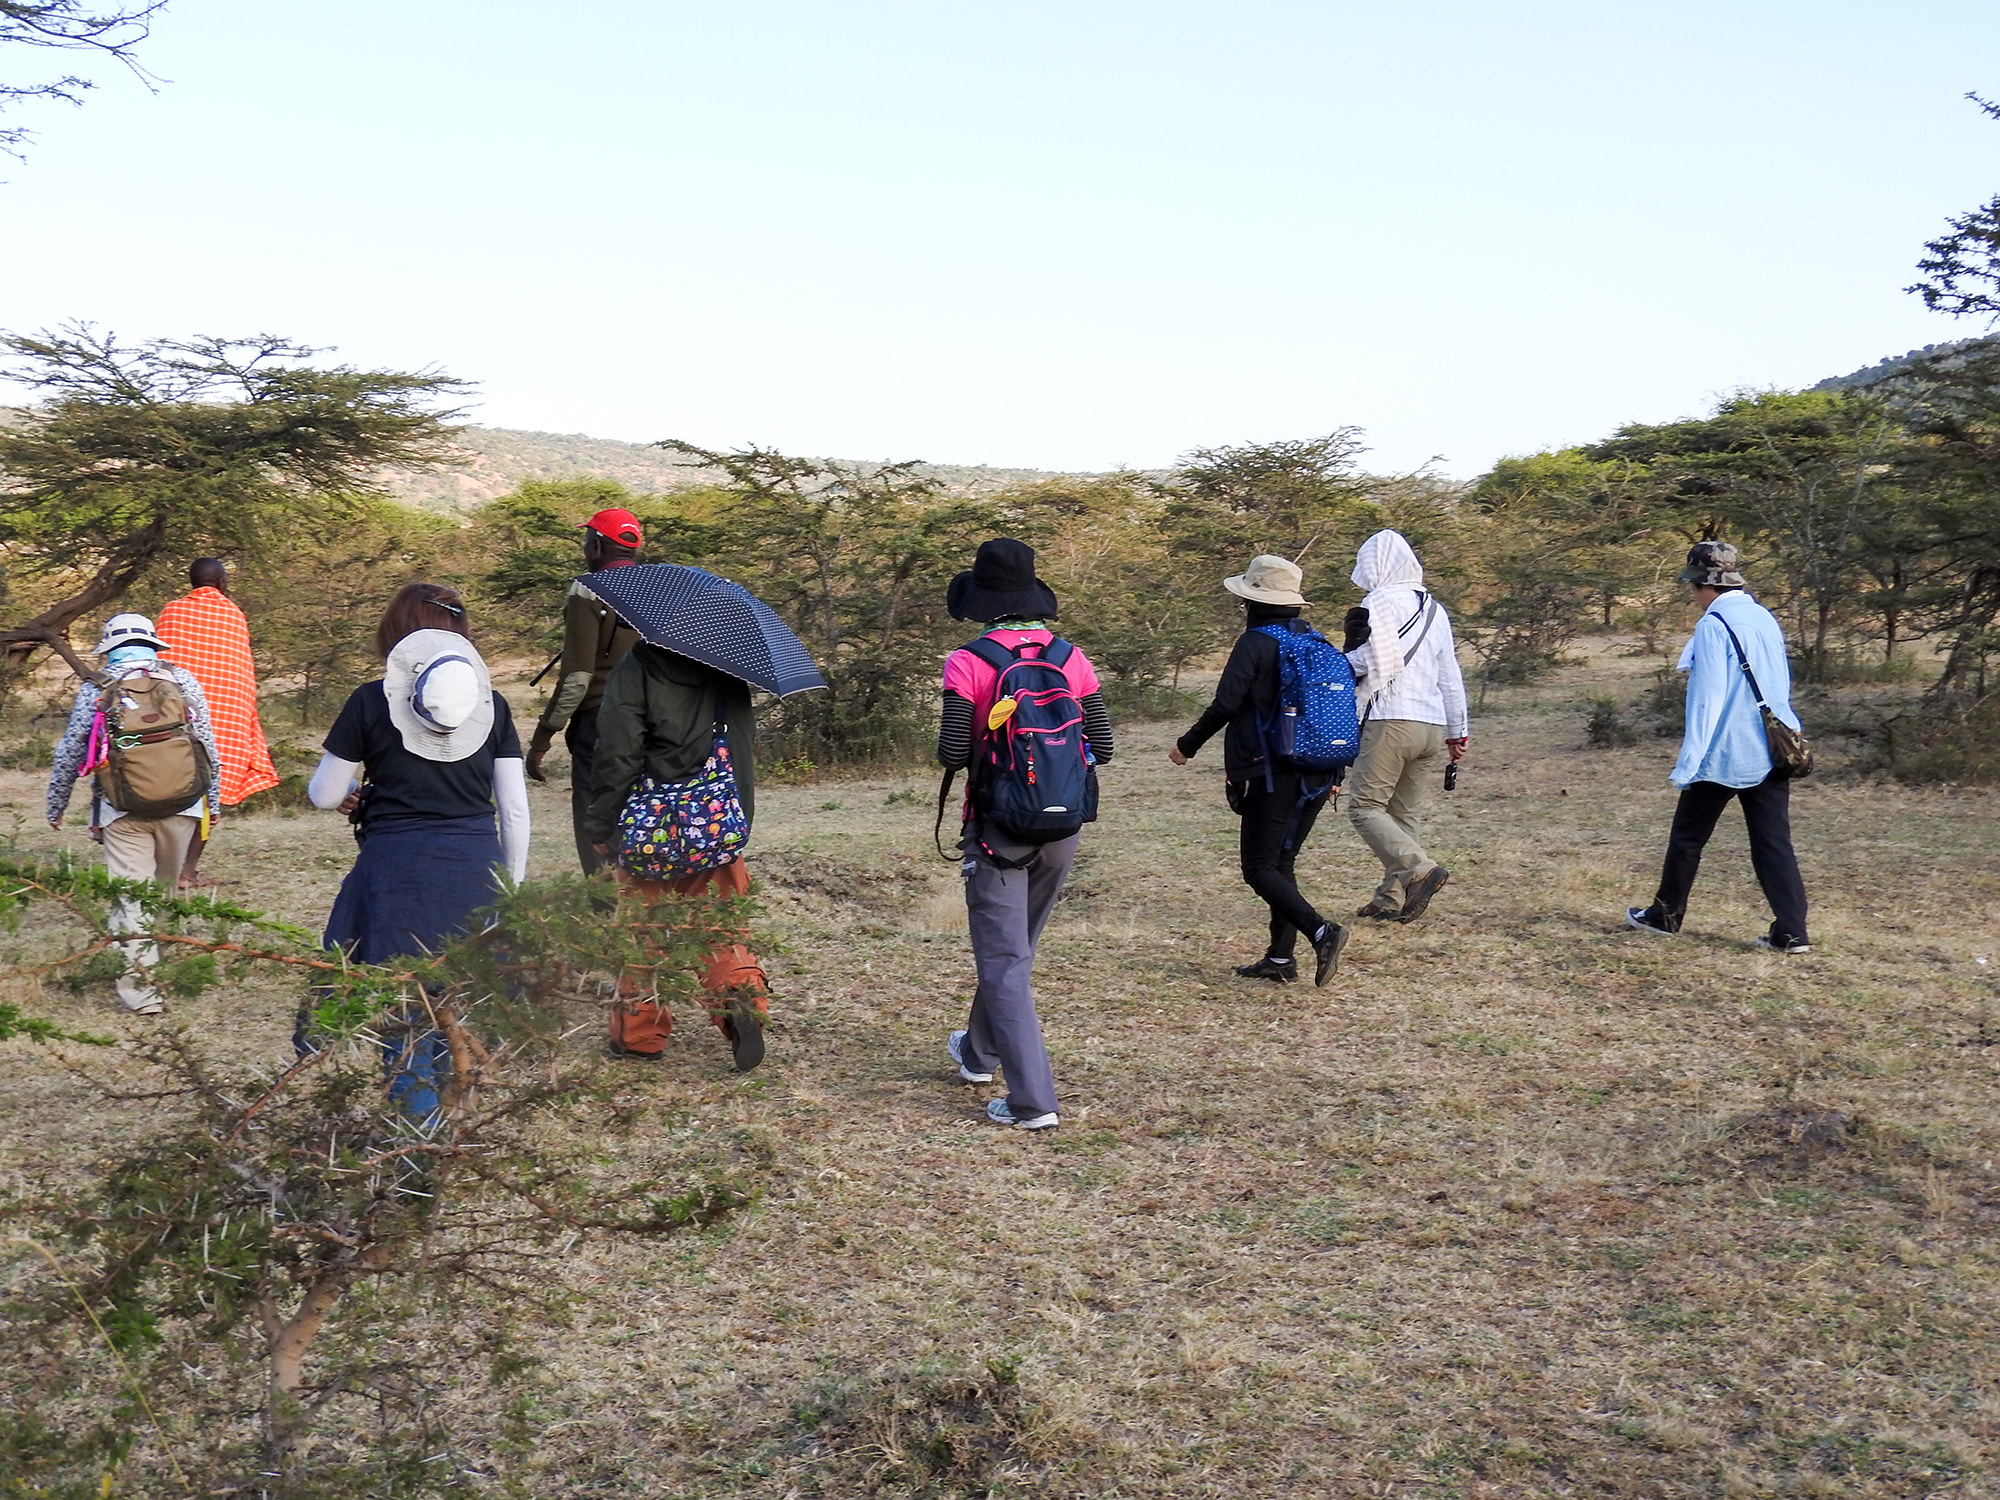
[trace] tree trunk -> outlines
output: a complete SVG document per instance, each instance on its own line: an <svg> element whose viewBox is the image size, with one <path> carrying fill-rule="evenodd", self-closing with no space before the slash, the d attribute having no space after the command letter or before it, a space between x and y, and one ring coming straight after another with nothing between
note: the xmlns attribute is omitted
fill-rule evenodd
<svg viewBox="0 0 2000 1500"><path fill-rule="evenodd" d="M328 1270L313 1285L289 1319L267 1319L266 1334L270 1376L265 1415L265 1469L282 1475L289 1466L290 1456L304 1434L306 1415L298 1395L304 1384L304 1360L308 1348L355 1273L352 1266Z"/></svg>
<svg viewBox="0 0 2000 1500"><path fill-rule="evenodd" d="M165 518L156 518L146 529L122 541L79 591L18 626L0 631L0 659L13 668L23 666L36 649L46 646L57 650L81 675L89 675L66 644L67 629L80 617L121 596L158 553L164 541Z"/></svg>
<svg viewBox="0 0 2000 1500"><path fill-rule="evenodd" d="M1809 668L1809 680L1824 681L1827 674L1828 635L1830 631L1831 599L1823 594L1817 602L1816 626Z"/></svg>

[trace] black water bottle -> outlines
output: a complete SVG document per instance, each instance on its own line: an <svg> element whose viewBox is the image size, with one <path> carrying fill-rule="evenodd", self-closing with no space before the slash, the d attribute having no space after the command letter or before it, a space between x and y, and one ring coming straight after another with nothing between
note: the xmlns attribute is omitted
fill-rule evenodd
<svg viewBox="0 0 2000 1500"><path fill-rule="evenodd" d="M1443 784L1444 790L1449 791L1455 790L1458 782L1459 762L1453 761L1448 763L1444 771Z"/></svg>

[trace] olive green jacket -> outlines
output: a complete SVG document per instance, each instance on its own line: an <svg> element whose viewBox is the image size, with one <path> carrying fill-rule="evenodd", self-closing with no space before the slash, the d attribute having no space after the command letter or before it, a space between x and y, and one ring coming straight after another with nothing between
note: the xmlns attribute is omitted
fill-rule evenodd
<svg viewBox="0 0 2000 1500"><path fill-rule="evenodd" d="M754 720L747 683L659 647L640 643L611 670L599 711L593 794L584 829L594 843L611 843L621 808L643 774L665 782L687 781L697 773L712 752L714 727L723 726L747 826L754 816Z"/></svg>

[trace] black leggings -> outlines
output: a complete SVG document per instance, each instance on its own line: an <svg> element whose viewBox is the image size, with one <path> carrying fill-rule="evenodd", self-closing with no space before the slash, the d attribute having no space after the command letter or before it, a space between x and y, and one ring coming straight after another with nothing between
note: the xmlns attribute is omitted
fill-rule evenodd
<svg viewBox="0 0 2000 1500"><path fill-rule="evenodd" d="M1261 775L1254 776L1241 801L1240 855L1243 879L1271 909L1269 957L1291 958L1299 932L1311 937L1325 922L1301 894L1294 875L1296 858L1328 800L1325 795L1316 796L1299 809L1290 849L1284 848L1285 832L1297 802L1301 778L1295 771L1274 774L1274 789L1267 792Z"/></svg>
<svg viewBox="0 0 2000 1500"><path fill-rule="evenodd" d="M1741 802L1750 842L1753 870L1775 918L1769 936L1806 942L1807 898L1792 842L1789 821L1789 781L1768 778L1757 786L1739 789L1711 782L1695 782L1683 789L1676 808L1654 908L1674 931L1680 926L1704 850L1725 807L1732 798Z"/></svg>

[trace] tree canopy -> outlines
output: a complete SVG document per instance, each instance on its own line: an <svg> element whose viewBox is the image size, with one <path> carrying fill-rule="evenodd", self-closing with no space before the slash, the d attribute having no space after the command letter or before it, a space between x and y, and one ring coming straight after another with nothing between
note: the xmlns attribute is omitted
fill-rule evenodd
<svg viewBox="0 0 2000 1500"><path fill-rule="evenodd" d="M0 658L17 667L41 645L69 654L65 634L76 620L113 602L153 569L182 567L192 556L254 556L353 513L369 497L382 493L375 475L383 465L424 466L451 459L448 420L458 413L435 403L466 388L445 375L309 365L319 351L278 337L163 339L131 346L79 324L53 333L0 335L0 357L42 401L0 430L0 562L9 585L37 585L39 610L0 632Z"/></svg>

